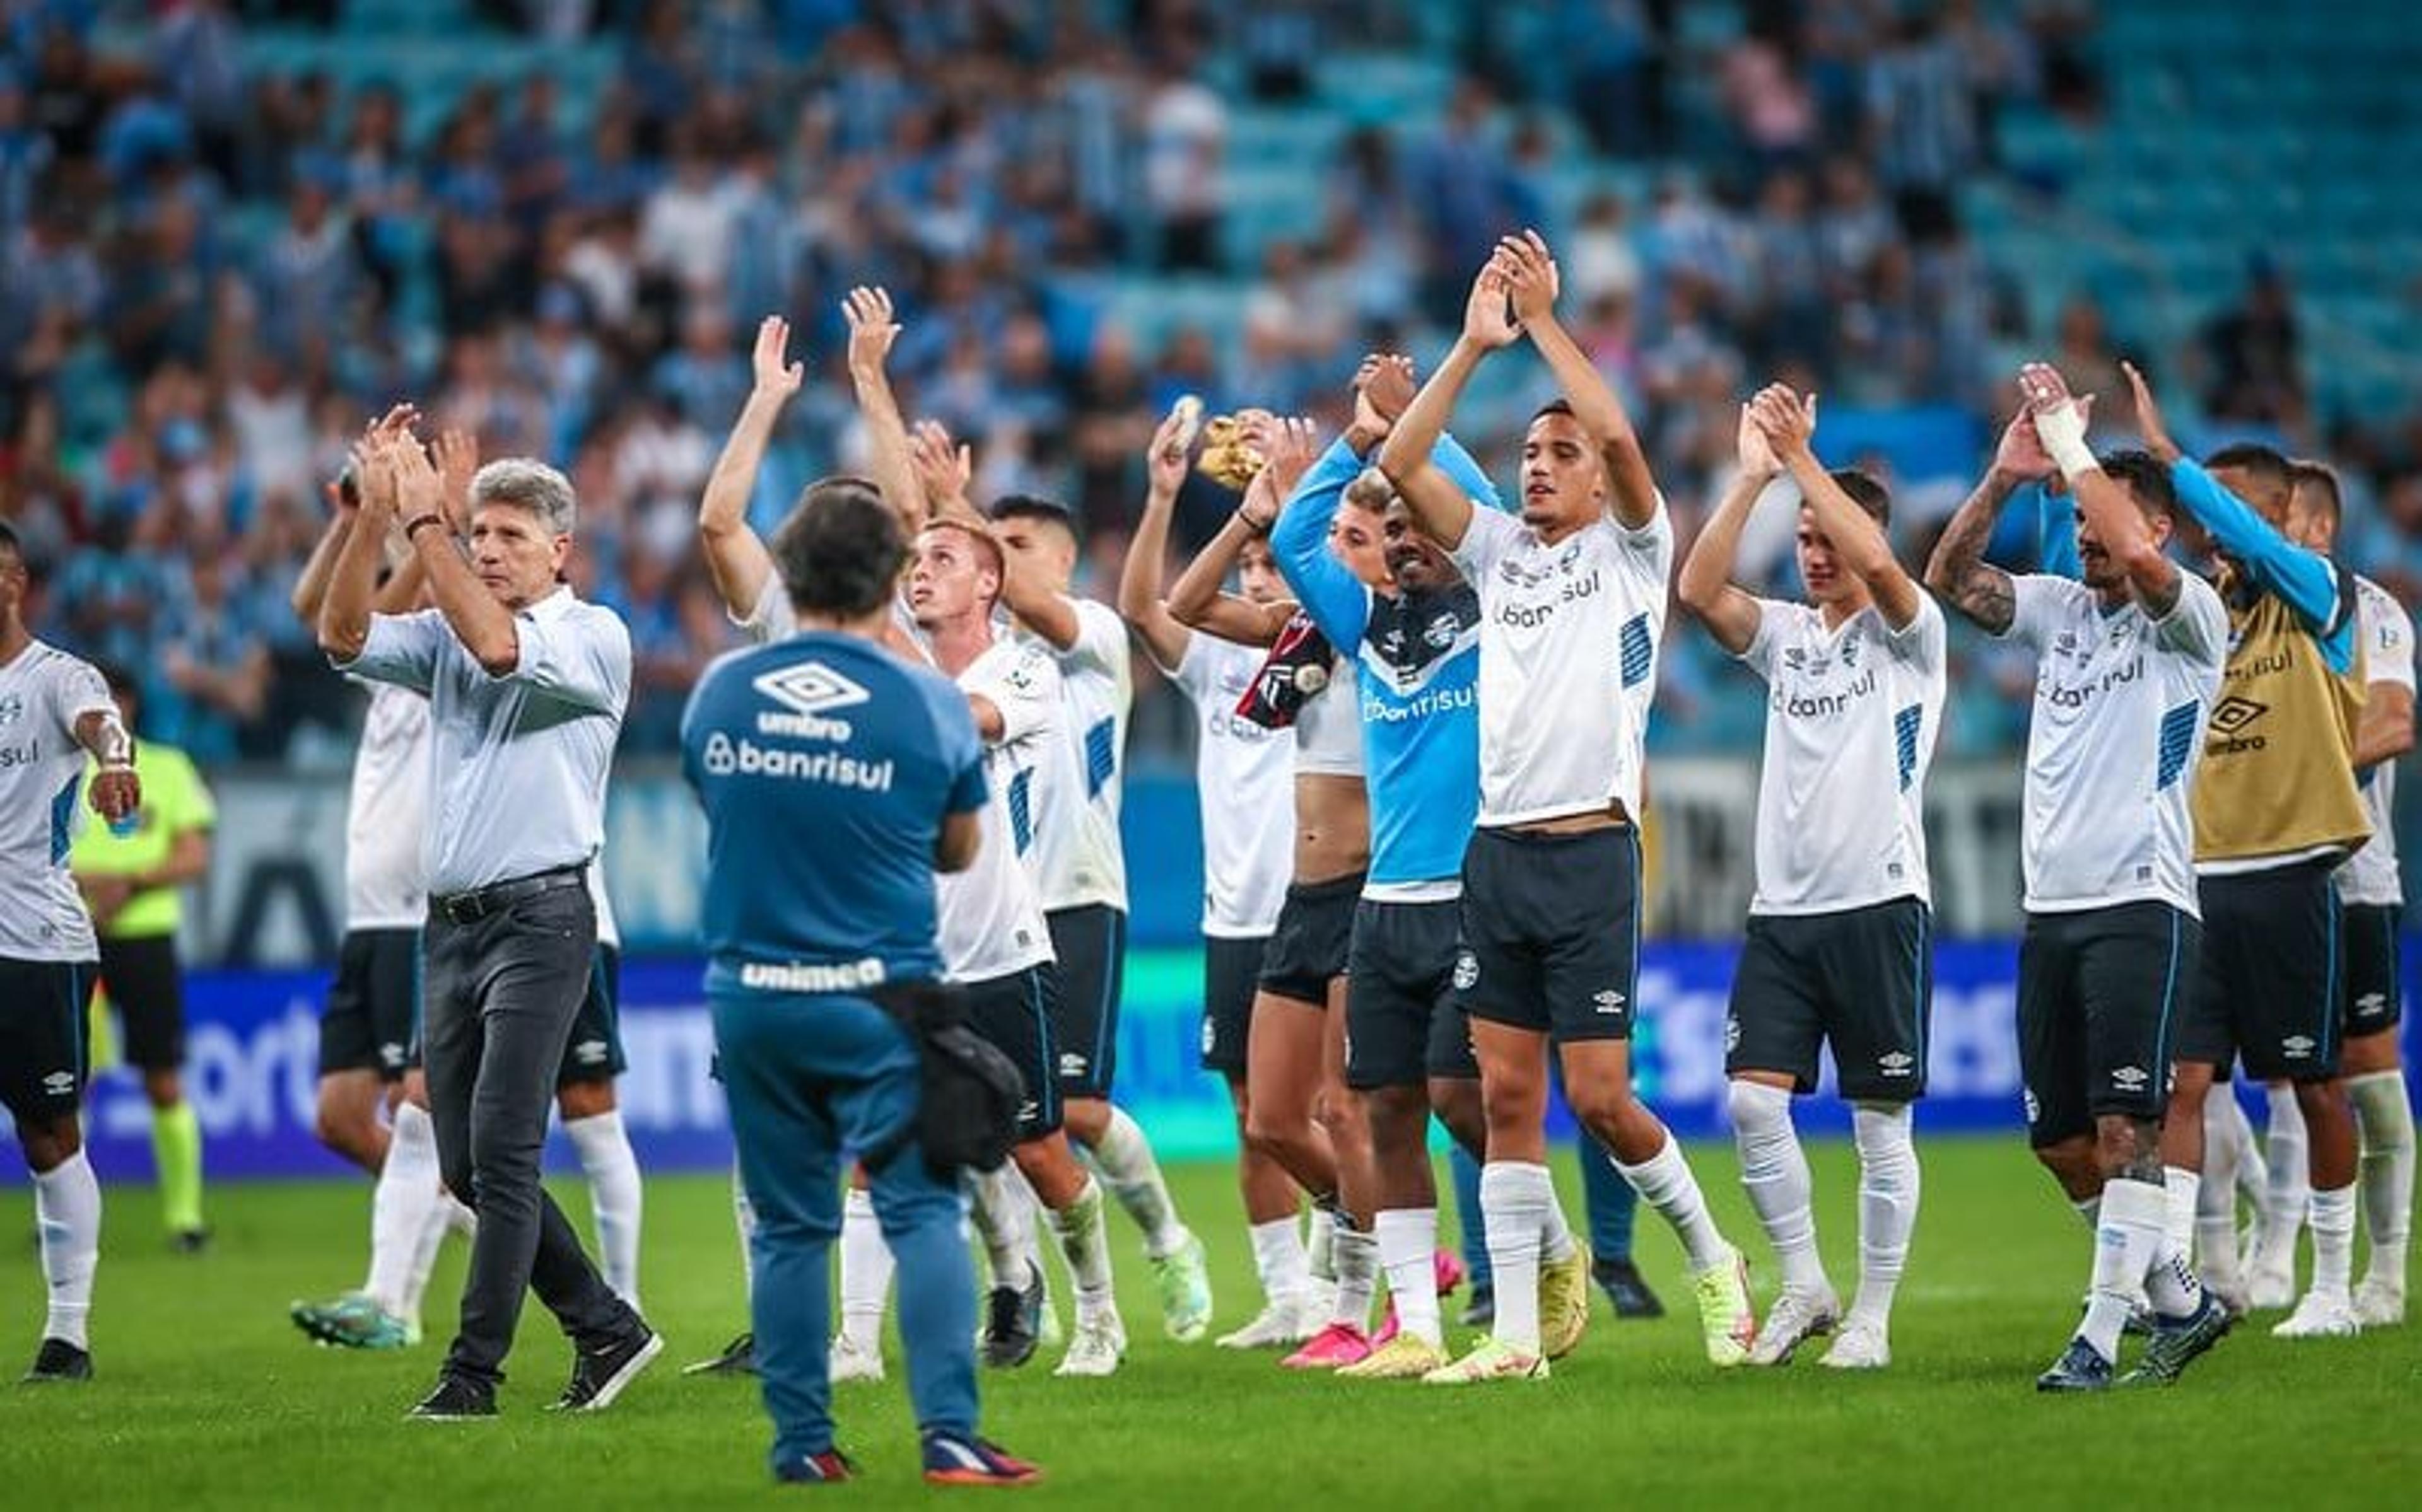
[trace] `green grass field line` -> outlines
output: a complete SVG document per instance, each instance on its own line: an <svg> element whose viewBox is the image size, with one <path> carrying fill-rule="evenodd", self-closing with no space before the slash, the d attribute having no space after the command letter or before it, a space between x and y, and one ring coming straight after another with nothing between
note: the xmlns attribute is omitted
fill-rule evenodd
<svg viewBox="0 0 2422 1512"><path fill-rule="evenodd" d="M2382 1506L2406 1504L2422 1473L2422 1327L2300 1346L2271 1339L2261 1314L2169 1391L2044 1400L2031 1387L2073 1324L2089 1261L2085 1232L2014 1138L1922 1141L1926 1193L1887 1374L1848 1380L1804 1361L1779 1372L1718 1374L1703 1364L1675 1241L1644 1212L1640 1259L1675 1313L1659 1322L1615 1324L1601 1299L1589 1339L1549 1382L1453 1392L1288 1376L1267 1357L1171 1345L1161 1337L1134 1228L1112 1217L1133 1354L1110 1381L1056 1380L1045 1357L1020 1373L985 1376L987 1432L1046 1467L1051 1482L1029 1494L1056 1505L1651 1506ZM429 1426L400 1421L439 1360L464 1252L451 1241L432 1291L429 1343L411 1352L367 1356L312 1348L286 1320L287 1302L358 1285L366 1259L369 1186L336 1182L218 1186L210 1194L217 1248L200 1260L167 1254L149 1190L111 1188L93 1334L99 1378L86 1388L0 1388L0 1507L700 1507L773 1494L762 1459L768 1431L751 1384L679 1376L744 1324L727 1183L709 1176L650 1179L642 1286L668 1355L606 1415L569 1421L541 1412L568 1373L569 1349L533 1302L493 1425ZM894 1345L891 1381L839 1394L842 1441L867 1478L821 1494L868 1507L923 1501ZM1181 1206L1210 1243L1224 1327L1258 1303L1232 1180L1219 1165L1172 1170ZM0 1356L12 1380L37 1345L41 1290L24 1194L1 1198ZM1828 1270L1847 1299L1856 1276L1854 1161L1845 1143L1812 1146ZM1726 1230L1751 1253L1762 1306L1775 1284L1724 1146L1703 1143L1691 1151ZM1558 1158L1568 1212L1581 1212L1569 1159ZM556 1188L585 1224L577 1182Z"/></svg>

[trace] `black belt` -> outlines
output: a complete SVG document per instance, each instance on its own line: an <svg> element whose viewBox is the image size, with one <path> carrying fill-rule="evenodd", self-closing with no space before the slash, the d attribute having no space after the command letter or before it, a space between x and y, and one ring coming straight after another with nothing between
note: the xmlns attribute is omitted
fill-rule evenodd
<svg viewBox="0 0 2422 1512"><path fill-rule="evenodd" d="M453 925L465 925L497 913L516 903L556 890L586 886L586 863L544 871L471 890L431 899L432 912Z"/></svg>

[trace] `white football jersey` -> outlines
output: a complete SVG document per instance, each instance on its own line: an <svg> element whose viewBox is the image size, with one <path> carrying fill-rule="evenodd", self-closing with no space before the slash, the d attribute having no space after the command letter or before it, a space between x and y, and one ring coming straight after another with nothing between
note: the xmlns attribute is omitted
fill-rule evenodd
<svg viewBox="0 0 2422 1512"><path fill-rule="evenodd" d="M1207 937L1252 939L1272 933L1292 871L1293 769L1297 731L1292 727L1273 731L1235 713L1265 658L1260 650L1197 631L1191 633L1172 678L1193 702L1198 723L1196 767L1203 837L1204 889L1202 932Z"/></svg>
<svg viewBox="0 0 2422 1512"><path fill-rule="evenodd" d="M983 696L999 710L1004 725L1000 737L985 742L984 760L988 797L982 814L982 839L975 861L962 872L937 874L938 942L948 980L975 983L999 977L1054 959L1036 880L1026 861L1037 845L1034 787L1045 759L1062 740L1063 696L1055 660L1039 645L998 637L955 680L967 694Z"/></svg>
<svg viewBox="0 0 2422 1512"><path fill-rule="evenodd" d="M2095 591L2068 577L2014 575L2014 613L2007 634L2037 650L2038 676L2029 734L2023 803L2024 908L2033 912L2075 912L2135 901L2161 900L2198 917L2189 790L2229 645L2228 616L2215 589L2191 573L2182 573L2180 598L2166 618L2154 621L2132 597L2106 611Z"/></svg>
<svg viewBox="0 0 2422 1512"><path fill-rule="evenodd" d="M1480 596L1482 614L1480 681L1481 783L1480 827L1502 827L1602 811L1618 801L1636 822L1641 817L1644 738L1667 606L1675 537L1661 496L1650 522L1635 532L1609 516L1549 546L1517 517L1478 505L1454 559Z"/></svg>
<svg viewBox="0 0 2422 1512"><path fill-rule="evenodd" d="M1124 744L1132 696L1132 667L1125 623L1108 605L1072 598L1079 627L1075 644L1063 652L1029 631L1019 637L1051 653L1058 664L1065 716L1061 735L1068 759L1044 767L1037 849L1044 904L1051 912L1094 904L1126 910L1127 893L1120 824Z"/></svg>
<svg viewBox="0 0 2422 1512"><path fill-rule="evenodd" d="M2379 763L2360 775L2362 799L2373 835L2339 867L2335 879L2343 903L2366 906L2399 906L2403 902L2393 818L2396 763L2392 760ZM2395 597L2369 580L2356 575L2359 632L2366 658L2367 684L2394 683L2413 694L2416 686L2413 623Z"/></svg>
<svg viewBox="0 0 2422 1512"><path fill-rule="evenodd" d="M0 957L23 961L74 962L98 959L93 926L69 868L69 851L85 820L83 785L87 756L76 739L75 725L87 712L116 709L103 678L89 663L36 639L0 668Z"/></svg>
<svg viewBox="0 0 2422 1512"><path fill-rule="evenodd" d="M423 694L400 685L360 679L370 691L370 701L350 782L345 873L348 930L420 928L428 914L424 846L432 770L430 699Z"/></svg>
<svg viewBox="0 0 2422 1512"><path fill-rule="evenodd" d="M937 941L947 979L956 982L986 981L1054 959L1030 860L1037 835L1037 770L1061 757L1062 694L1056 662L1046 648L999 637L955 679L964 692L987 697L1003 714L1004 734L985 747L988 795L978 854L968 869L936 875ZM777 580L770 579L749 616L736 622L752 640L762 643L795 634L796 616Z"/></svg>
<svg viewBox="0 0 2422 1512"><path fill-rule="evenodd" d="M1896 632L1872 604L1829 632L1820 610L1806 604L1760 600L1760 625L1741 659L1769 684L1757 811L1754 915L1843 912L1906 896L1931 903L1921 800L1945 696L1946 625L1940 607L1921 590L1916 616Z"/></svg>

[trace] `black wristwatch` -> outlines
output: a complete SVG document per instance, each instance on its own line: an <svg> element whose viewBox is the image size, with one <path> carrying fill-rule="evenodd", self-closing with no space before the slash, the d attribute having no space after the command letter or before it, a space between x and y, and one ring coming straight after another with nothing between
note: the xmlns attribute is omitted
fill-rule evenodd
<svg viewBox="0 0 2422 1512"><path fill-rule="evenodd" d="M443 526L445 522L441 513L430 512L419 515L405 524L403 533L407 540L416 540L417 532L425 526L433 525Z"/></svg>

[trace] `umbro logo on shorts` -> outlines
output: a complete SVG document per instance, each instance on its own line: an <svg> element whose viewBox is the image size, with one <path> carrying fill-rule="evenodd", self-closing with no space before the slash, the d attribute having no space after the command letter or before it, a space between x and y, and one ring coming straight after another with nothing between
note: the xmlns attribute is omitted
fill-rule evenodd
<svg viewBox="0 0 2422 1512"><path fill-rule="evenodd" d="M2040 1105L2037 1098L2032 1089L2023 1089L2022 1097L2024 1115L2027 1123L2032 1126L2039 1120Z"/></svg>
<svg viewBox="0 0 2422 1512"><path fill-rule="evenodd" d="M2132 1066L2124 1066L2114 1070L2111 1075L2112 1083L2121 1091L2132 1093L2144 1090L2149 1080L2148 1074L2143 1068Z"/></svg>
<svg viewBox="0 0 2422 1512"><path fill-rule="evenodd" d="M1215 1021L1207 1018L1202 1023L1200 1039L1202 1053L1207 1056L1216 1051L1218 1042L1217 1026Z"/></svg>
<svg viewBox="0 0 2422 1512"><path fill-rule="evenodd" d="M2281 1048L2286 1057L2293 1059L2305 1059L2310 1057L2317 1043L2309 1037L2294 1036L2281 1041Z"/></svg>
<svg viewBox="0 0 2422 1512"><path fill-rule="evenodd" d="M41 1084L45 1094L52 1096L66 1096L73 1093L76 1086L76 1078L73 1072L66 1070L58 1070L42 1077Z"/></svg>
<svg viewBox="0 0 2422 1512"><path fill-rule="evenodd" d="M1724 1048L1727 1053L1737 1051L1742 1036L1741 1025L1737 1018L1728 1017L1725 1025Z"/></svg>
<svg viewBox="0 0 2422 1512"><path fill-rule="evenodd" d="M1906 1052L1895 1051L1879 1056L1878 1062L1879 1068L1882 1074L1889 1078L1903 1078L1911 1075L1915 1063L1913 1057Z"/></svg>
<svg viewBox="0 0 2422 1512"><path fill-rule="evenodd" d="M1070 1052L1062 1053L1059 1060L1059 1074L1064 1078L1079 1078L1088 1073L1089 1058L1078 1052Z"/></svg>
<svg viewBox="0 0 2422 1512"><path fill-rule="evenodd" d="M1031 1099L1027 1099L1020 1102L1017 1117L1021 1124L1032 1122L1040 1118L1039 1103Z"/></svg>
<svg viewBox="0 0 2422 1512"><path fill-rule="evenodd" d="M600 1039L591 1039L579 1042L573 1048L574 1058L582 1064L592 1066L604 1064L608 1058L608 1048L606 1042Z"/></svg>
<svg viewBox="0 0 2422 1512"><path fill-rule="evenodd" d="M1626 995L1619 990L1609 989L1600 990L1593 995L1594 1010L1600 1015L1616 1015L1622 1013L1627 1002Z"/></svg>
<svg viewBox="0 0 2422 1512"><path fill-rule="evenodd" d="M1475 954L1466 948L1458 952L1452 978L1455 989L1458 990L1468 990L1476 985L1480 977L1480 967Z"/></svg>
<svg viewBox="0 0 2422 1512"><path fill-rule="evenodd" d="M2371 1017L2379 1015L2384 1011L2387 1002L2386 993L2374 991L2360 995L2356 1001L2354 1010L2357 1017Z"/></svg>

